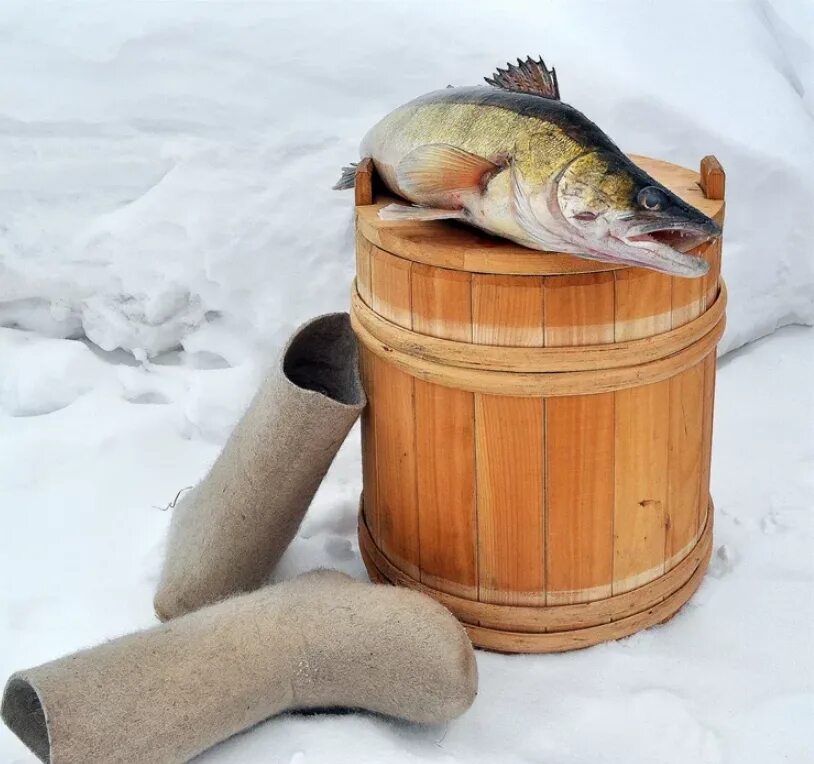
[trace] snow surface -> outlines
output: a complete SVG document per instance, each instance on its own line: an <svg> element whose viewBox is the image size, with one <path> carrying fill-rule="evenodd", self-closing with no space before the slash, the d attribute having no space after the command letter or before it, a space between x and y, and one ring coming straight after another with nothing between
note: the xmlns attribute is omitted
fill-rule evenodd
<svg viewBox="0 0 814 764"><path fill-rule="evenodd" d="M450 83L473 83L508 57L540 52L556 65L565 98L585 111L626 149L694 166L705 153L716 153L728 172L728 202L724 267L731 298L724 349L736 348L787 323L814 323L814 6L805 2L650 3L228 3L28 3L5 0L0 12L0 550L0 676L155 622L151 604L172 497L204 475L283 339L302 318L346 306L353 269L349 196L328 190L364 132L381 114L418 93ZM619 642L563 656L508 657L479 652L480 696L463 719L441 728L414 727L364 715L283 716L225 744L200 759L213 762L545 762L549 764L765 764L814 761L814 554L814 330L793 327L727 355L720 364L712 483L717 507L715 554L710 573L692 602L670 623ZM364 578L354 533L360 481L358 432L346 443L275 577L327 565ZM5 727L0 732L0 763L34 761Z"/></svg>
<svg viewBox="0 0 814 764"><path fill-rule="evenodd" d="M808 764L814 754L814 554L814 385L814 329L793 327L730 354L721 362L718 382L712 488L716 504L715 553L708 575L692 601L670 623L617 642L565 655L508 657L479 651L480 691L472 710L445 727L414 727L366 715L285 715L225 743L202 757L205 762L300 764L407 762L542 762L560 764ZM12 372L0 391L0 492L4 531L0 538L0 580L4 581L0 621L0 675L155 623L151 605L170 510L162 510L182 487L196 482L213 458L235 412L217 401L231 397L233 369L191 367L192 360L175 356L161 364L134 367L126 355L99 357L80 341L48 339L7 329L0 334L0 363ZM334 567L364 579L355 533L360 474L358 431L353 430L274 578L283 579L318 566ZM35 761L4 727L0 732L0 762ZM69 374L81 381L60 384Z"/></svg>

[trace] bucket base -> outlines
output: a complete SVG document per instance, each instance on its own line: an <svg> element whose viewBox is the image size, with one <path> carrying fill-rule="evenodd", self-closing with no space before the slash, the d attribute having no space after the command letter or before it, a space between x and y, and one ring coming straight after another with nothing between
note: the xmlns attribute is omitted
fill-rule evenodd
<svg viewBox="0 0 814 764"><path fill-rule="evenodd" d="M413 578L395 566L375 544L367 526L362 505L359 514L359 540L361 554L371 581L404 586L428 594L452 611L463 624L476 647L504 653L541 653L560 652L588 647L606 641L615 640L668 620L686 603L698 588L709 563L712 547L713 504L710 498L706 524L697 542L684 559L664 575L634 590L593 602L545 607L503 605L477 602L434 589Z"/></svg>

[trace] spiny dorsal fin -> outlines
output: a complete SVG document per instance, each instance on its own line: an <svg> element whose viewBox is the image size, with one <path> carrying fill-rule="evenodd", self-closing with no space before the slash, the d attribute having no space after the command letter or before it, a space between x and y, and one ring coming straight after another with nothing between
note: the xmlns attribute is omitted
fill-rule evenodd
<svg viewBox="0 0 814 764"><path fill-rule="evenodd" d="M487 83L493 86L510 91L531 94L556 100L560 100L556 71L553 67L548 70L542 58L535 62L531 57L527 57L526 61L521 61L518 57L518 65L507 63L508 70L499 69L491 78L484 78Z"/></svg>

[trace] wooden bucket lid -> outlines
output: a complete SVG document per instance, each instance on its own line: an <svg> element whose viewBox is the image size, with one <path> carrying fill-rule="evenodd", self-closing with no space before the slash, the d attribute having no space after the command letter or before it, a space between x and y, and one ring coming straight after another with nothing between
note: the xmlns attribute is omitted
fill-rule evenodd
<svg viewBox="0 0 814 764"><path fill-rule="evenodd" d="M480 273L530 275L585 273L619 270L631 266L589 260L562 253L542 253L485 233L472 227L447 221L426 222L383 220L377 214L382 207L392 202L393 198L379 197L371 204L357 206L357 228L363 237L383 250L405 259L438 267ZM678 196L720 224L724 216L724 200L717 198L708 198L701 187L701 176L697 172L668 162L631 154L633 161ZM724 195L710 192L710 196Z"/></svg>

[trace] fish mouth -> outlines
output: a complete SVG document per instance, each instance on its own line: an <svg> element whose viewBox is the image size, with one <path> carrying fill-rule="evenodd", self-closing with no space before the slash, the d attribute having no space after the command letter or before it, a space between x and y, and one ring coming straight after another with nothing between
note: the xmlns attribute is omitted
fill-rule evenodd
<svg viewBox="0 0 814 764"><path fill-rule="evenodd" d="M654 243L666 246L684 254L712 238L702 233L679 228L666 228L626 237L628 243Z"/></svg>
<svg viewBox="0 0 814 764"><path fill-rule="evenodd" d="M625 251L620 259L669 274L692 278L705 275L709 269L709 263L701 256L690 252L720 235L720 228L712 222L700 224L689 223L685 221L659 221L632 226L621 236L615 237Z"/></svg>

